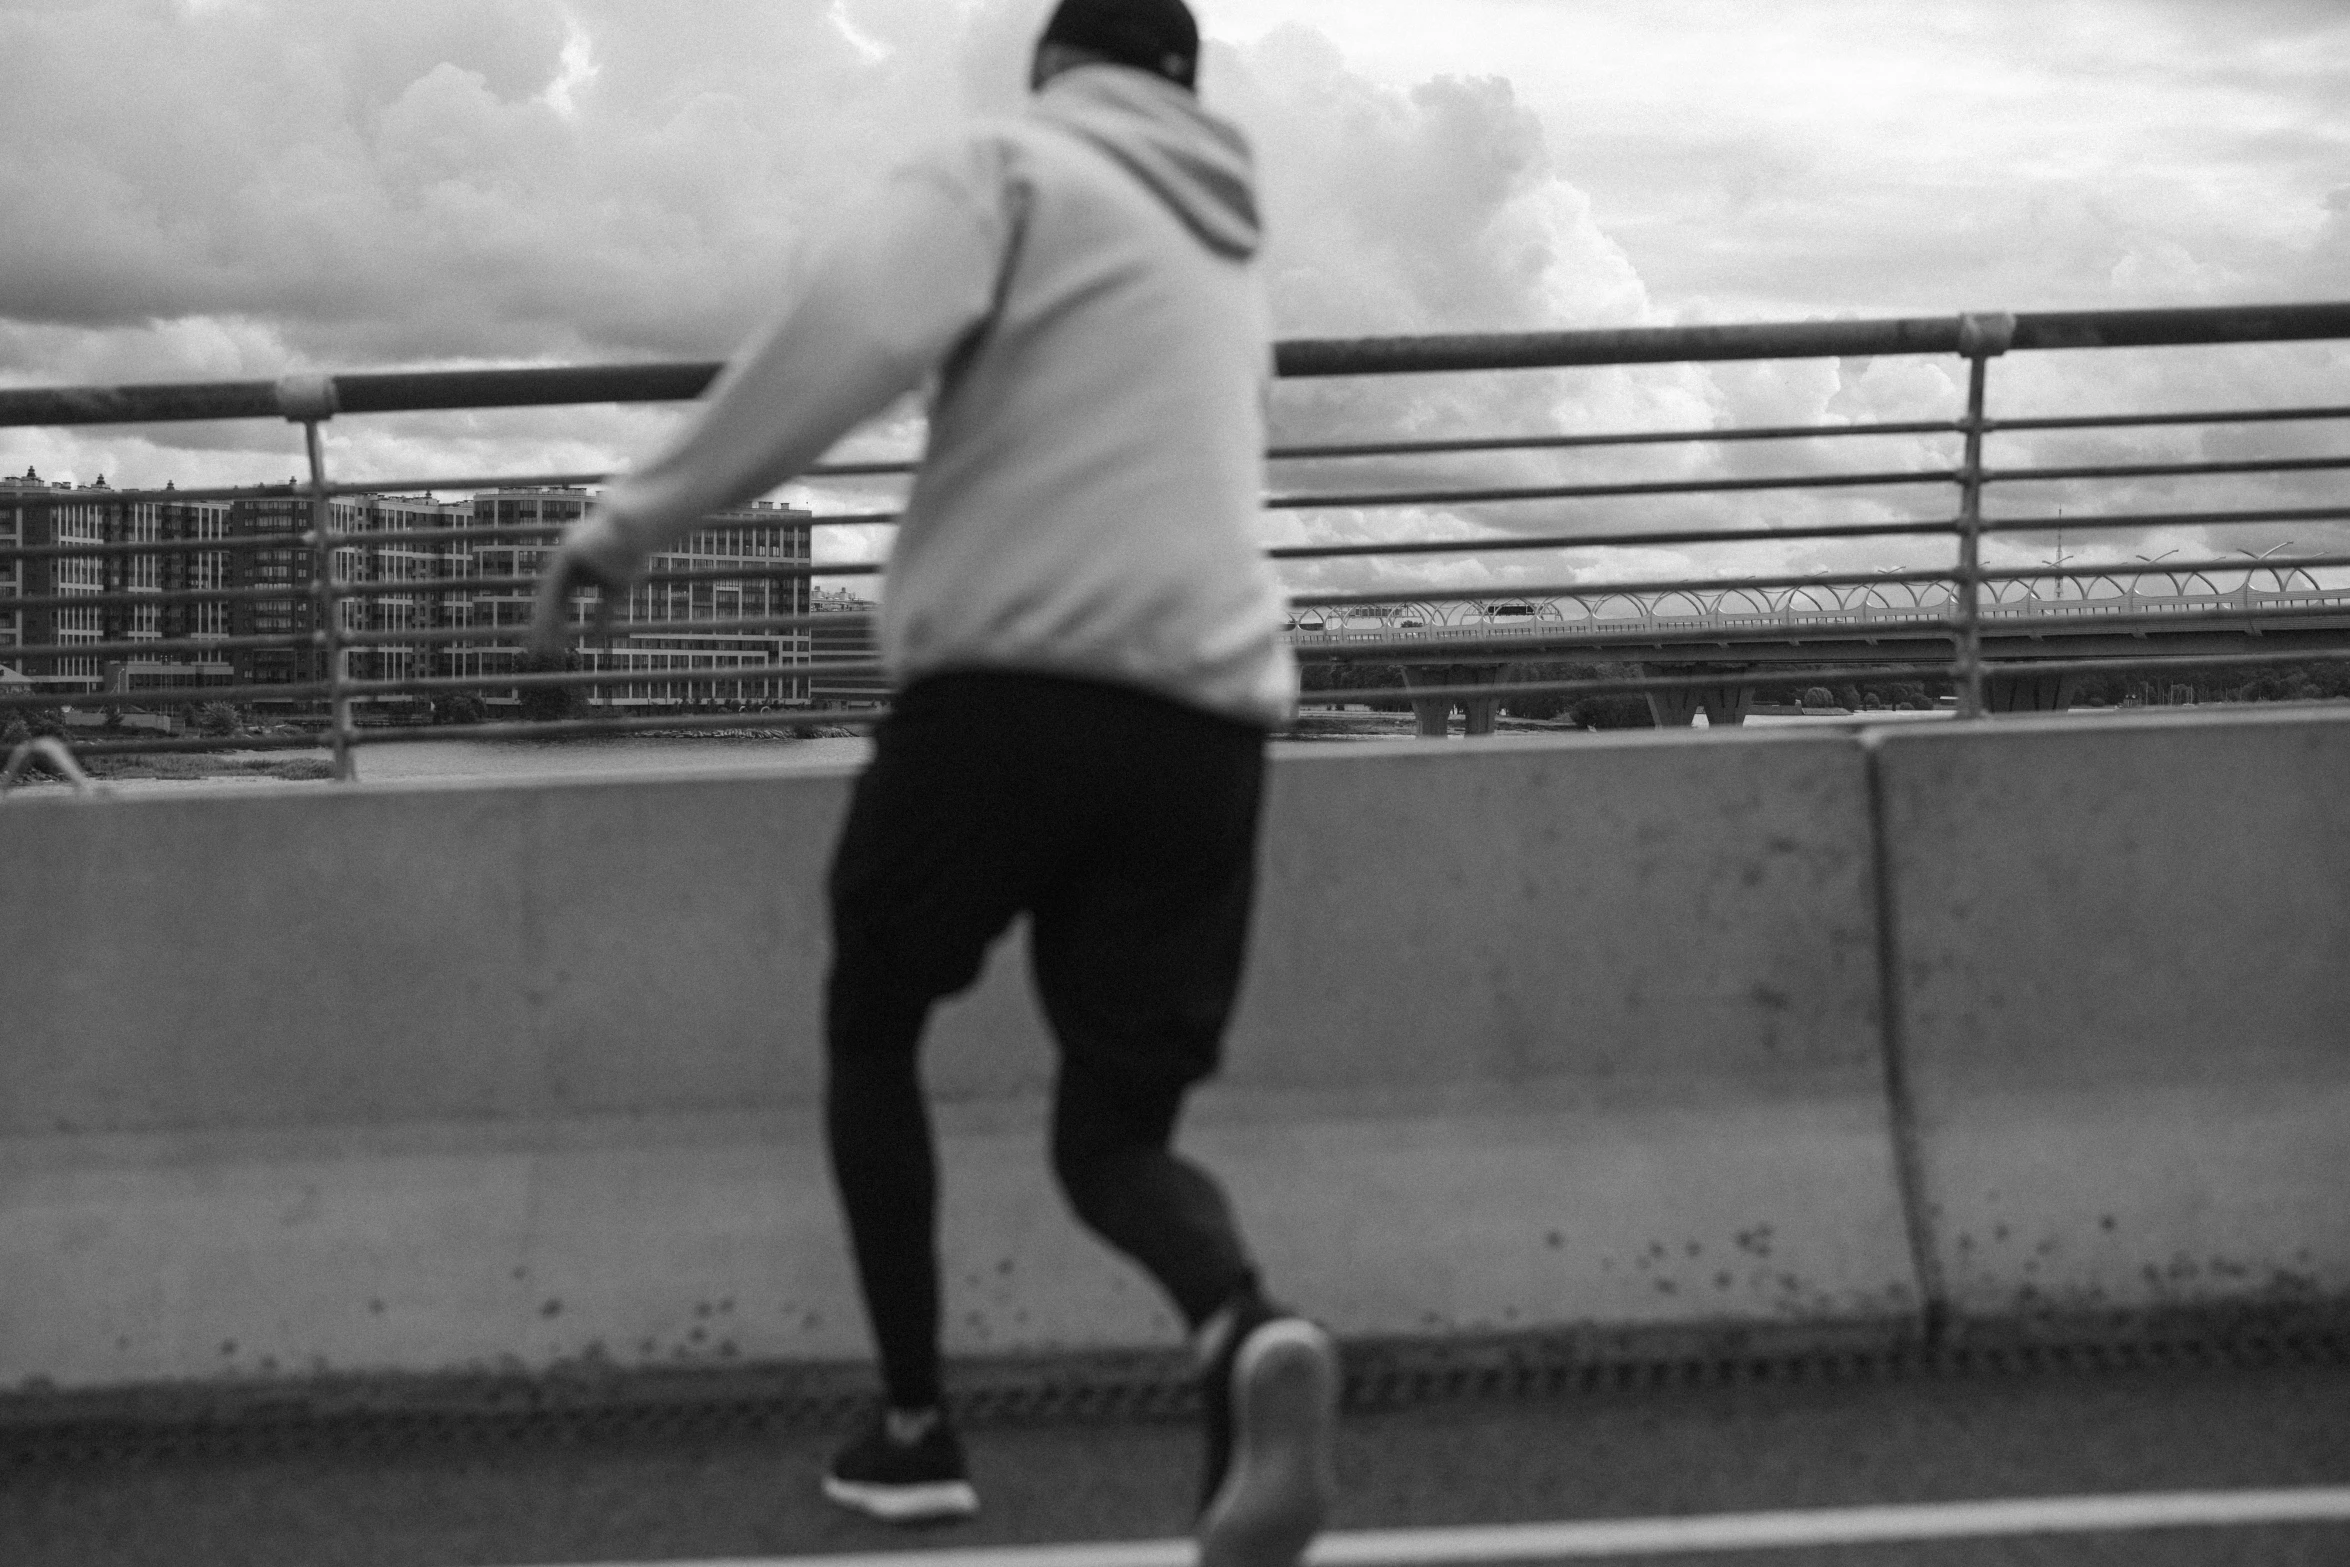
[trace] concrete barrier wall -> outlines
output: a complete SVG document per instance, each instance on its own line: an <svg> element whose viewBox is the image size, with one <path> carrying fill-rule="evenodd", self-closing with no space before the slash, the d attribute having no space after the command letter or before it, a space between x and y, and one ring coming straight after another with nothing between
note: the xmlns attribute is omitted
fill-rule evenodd
<svg viewBox="0 0 2350 1567"><path fill-rule="evenodd" d="M2350 1295L2350 713L2307 711L2200 719L2098 719L1889 733L1880 749L1902 1002L1900 1031L1920 1132L1922 1191L1943 1291L1958 1318L2066 1323L2103 1311L2298 1307Z"/></svg>
<svg viewBox="0 0 2350 1567"><path fill-rule="evenodd" d="M1927 1297L1969 1319L2101 1308L2291 1304L2350 1296L2350 977L2350 714L2032 721L1858 737L1847 730L1300 748L1276 764L1250 981L1223 1078L1200 1096L1185 1141L1225 1172L1277 1285L1349 1334L1924 1320ZM847 780L805 775L484 787L244 788L96 802L11 798L0 821L0 1385L96 1386L269 1373L855 1358L864 1348L818 1142L821 869ZM929 1058L947 1156L950 1348L962 1353L1166 1344L1173 1324L1147 1285L1074 1229L1044 1171L1042 1109L1053 1065L1013 939L938 1023Z"/></svg>
<svg viewBox="0 0 2350 1567"><path fill-rule="evenodd" d="M255 788L96 802L12 799L0 812L0 952L0 1382L85 1386L269 1372L859 1356L864 1350L817 1140L820 867L847 788L835 775L493 787ZM1275 769L1251 981L1222 1082L1201 1096L1186 1141L1226 1173L1275 1281L1346 1332L1379 1334L1625 1323L1874 1319L1916 1308L1881 1086L1865 761L1846 738L1804 735L1715 744L1680 736L1484 747L1356 746L1285 757ZM1173 1325L1149 1286L1075 1230L1044 1172L1041 1117L1053 1056L1026 996L1016 938L940 1021L929 1059L947 1151L950 1347L969 1352L1169 1343Z"/></svg>

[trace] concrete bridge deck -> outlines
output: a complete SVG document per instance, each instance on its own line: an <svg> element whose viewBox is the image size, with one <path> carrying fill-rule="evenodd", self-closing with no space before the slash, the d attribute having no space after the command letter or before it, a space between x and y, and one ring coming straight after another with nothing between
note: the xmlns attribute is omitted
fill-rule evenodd
<svg viewBox="0 0 2350 1567"><path fill-rule="evenodd" d="M1634 1328L1738 1341L1769 1327L1893 1343L1995 1322L2181 1310L2294 1311L2350 1297L2349 1137L2350 897L2350 714L2309 711L1522 741L1502 749L1365 743L1276 765L1251 980L1223 1079L1199 1100L1191 1142L1229 1169L1278 1278L1361 1339L1532 1333L1586 1356ZM0 951L0 1386L252 1385L303 1375L854 1360L863 1350L815 1137L821 868L845 775L514 786L272 786L104 801L12 798L0 804ZM1138 1350L1165 1342L1164 1311L1061 1213L1034 1147L1050 1061L1012 942L942 1021L932 1059L948 1148L954 1351L979 1356Z"/></svg>
<svg viewBox="0 0 2350 1567"><path fill-rule="evenodd" d="M1225 1083L1202 1099L1189 1139L1232 1174L1276 1277L1347 1336L1445 1359L1478 1342L1541 1366L1593 1368L1668 1338L1717 1363L1763 1341L1802 1346L1803 1379L1361 1411L1348 1425L1349 1527L2344 1481L2341 1371L2308 1357L2053 1379L1876 1377L1907 1345L2026 1344L2171 1317L2306 1345L2350 1298L2341 1150L2349 1145L2350 713L2301 710L1906 728L1331 749L1277 767L1252 985ZM98 1432L86 1462L17 1465L0 1484L0 1559L17 1564L637 1561L896 1546L816 1509L806 1479L832 1435L816 1423L734 1429L648 1422L634 1437L484 1444L382 1420L399 1398L528 1402L575 1378L853 1366L862 1345L814 1151L812 986L821 958L815 875L846 780L823 774L500 787L371 785L0 801L0 1017L0 1420ZM1047 1060L1013 949L945 1020L932 1057L948 1143L954 1348L964 1369L1026 1364L1040 1381L1165 1347L1163 1314L1059 1214L1035 1140ZM1181 1530L1192 1439L1180 1424L983 1420L974 1440L992 1511L974 1531L924 1543L1153 1537ZM2340 1562L2338 1525L1843 1550L1844 1563ZM226 1427L174 1459L136 1433L210 1412ZM349 1446L310 1417L340 1398L359 1415Z"/></svg>

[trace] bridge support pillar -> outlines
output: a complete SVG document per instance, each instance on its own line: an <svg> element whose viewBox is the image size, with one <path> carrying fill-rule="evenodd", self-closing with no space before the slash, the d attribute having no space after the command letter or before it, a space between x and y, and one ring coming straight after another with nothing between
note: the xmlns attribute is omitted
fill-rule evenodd
<svg viewBox="0 0 2350 1567"><path fill-rule="evenodd" d="M1655 723L1659 728L1692 726L1696 713L1704 711L1710 727L1741 726L1754 707L1753 685L1726 681L1722 684L1647 692L1646 696ZM1660 677L1673 672L1659 666L1645 665L1642 673Z"/></svg>
<svg viewBox="0 0 2350 1567"><path fill-rule="evenodd" d="M1995 712L2061 712L2068 709L2079 688L2079 676L2025 672L2007 673L1990 674L1983 683L1986 709Z"/></svg>
<svg viewBox="0 0 2350 1567"><path fill-rule="evenodd" d="M1497 704L1497 698L1486 697L1465 699L1462 704L1465 719L1464 734L1469 737L1485 736L1494 733Z"/></svg>
<svg viewBox="0 0 2350 1567"><path fill-rule="evenodd" d="M1472 737L1493 734L1498 697L1449 698L1412 699L1418 734L1421 738L1442 739L1448 737L1450 716L1456 706L1465 710L1465 734ZM1501 680L1505 665L1448 665L1444 666L1404 666L1405 686L1458 685L1491 685Z"/></svg>

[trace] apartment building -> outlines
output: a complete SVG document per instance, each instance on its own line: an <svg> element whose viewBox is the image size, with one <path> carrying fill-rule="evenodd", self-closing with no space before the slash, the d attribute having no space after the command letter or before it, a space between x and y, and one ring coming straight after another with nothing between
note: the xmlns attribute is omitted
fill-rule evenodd
<svg viewBox="0 0 2350 1567"><path fill-rule="evenodd" d="M597 705L654 709L705 703L781 705L808 701L807 679L801 673L728 676L727 671L805 665L809 634L800 630L702 630L686 623L805 615L809 603L807 579L716 578L635 586L619 618L651 627L614 638L609 646L582 635L574 645L582 669L640 674L645 678L592 689L587 698ZM764 502L715 514L649 563L649 573L710 572L807 564L811 557L810 512ZM551 530L544 539L483 539L473 546L476 576L482 584L472 602L476 625L527 627L535 601L535 582L555 535ZM585 489L564 487L489 491L473 497L474 522L481 529L557 529L584 516L594 499ZM483 680L514 671L517 655L505 649L467 649L462 673Z"/></svg>
<svg viewBox="0 0 2350 1567"><path fill-rule="evenodd" d="M327 677L326 654L310 642L319 627L310 499L296 494L250 495L227 501L124 500L100 480L84 488L27 475L0 481L0 545L88 545L90 555L0 564L0 659L61 696L97 691L314 683ZM536 578L554 537L594 502L584 488L500 489L457 501L398 494L336 497L326 508L338 602L342 672L354 681L455 677L491 681L516 670L516 650L439 639L430 633L481 627L521 633L533 614ZM583 668L641 673L644 679L591 691L595 703L653 708L705 703L788 704L810 699L805 674L766 671L807 664L809 633L798 629L706 629L688 624L806 614L808 580L710 576L706 580L639 585L624 616L649 628L578 650ZM811 554L809 513L764 503L715 515L652 562L653 572L715 573L807 564ZM172 592L224 588L279 590L226 602L162 603ZM86 595L128 601L13 609L10 600ZM216 539L224 549L144 554L124 546ZM96 643L165 643L152 658L95 652ZM266 638L280 645L206 652L186 642ZM417 697L357 698L361 706L409 706ZM44 644L61 650L44 656L17 651Z"/></svg>
<svg viewBox="0 0 2350 1567"><path fill-rule="evenodd" d="M121 498L101 477L86 487L45 481L30 469L21 477L0 478L0 547L86 546L91 553L0 564L0 650L42 645L68 651L22 657L22 672L37 686L62 696L83 692L227 684L235 675L225 658L182 646L160 647L154 655L98 650L98 644L211 642L231 634L226 605L162 602L165 593L228 585L232 569L228 551L147 552L134 546L227 538L231 514L226 502ZM9 608L9 600L84 597L93 603Z"/></svg>
<svg viewBox="0 0 2350 1567"><path fill-rule="evenodd" d="M333 546L332 570L337 583L356 590L340 600L336 624L340 634L392 634L471 624L471 593L462 583L474 573L466 540L436 536L469 525L470 503L439 501L429 496L357 495L334 498L327 506L327 531L344 537ZM288 495L240 499L232 505L230 529L240 539L281 540L239 553L242 586L283 588L285 594L240 602L230 609L236 635L286 638L289 646L243 650L235 656L240 683L267 684L318 681L327 676L324 651L303 645L319 626L310 531L313 504L307 497ZM409 679L443 672L445 657L432 642L370 643L341 650L343 674L352 679Z"/></svg>

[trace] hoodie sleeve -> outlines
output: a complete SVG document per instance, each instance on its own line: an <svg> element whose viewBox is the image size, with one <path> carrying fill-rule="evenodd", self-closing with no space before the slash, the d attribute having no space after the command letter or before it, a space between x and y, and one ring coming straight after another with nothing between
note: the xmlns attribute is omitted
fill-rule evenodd
<svg viewBox="0 0 2350 1567"><path fill-rule="evenodd" d="M709 514L764 493L804 471L844 434L920 382L992 310L1007 232L999 181L986 177L984 148L969 144L904 166L840 217L817 247L788 310L723 373L684 436L617 485L565 540L570 550L613 581L634 578L649 557Z"/></svg>

